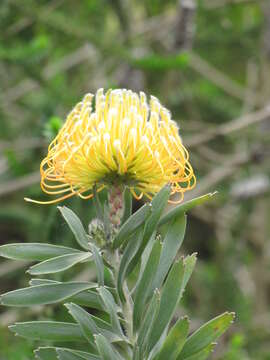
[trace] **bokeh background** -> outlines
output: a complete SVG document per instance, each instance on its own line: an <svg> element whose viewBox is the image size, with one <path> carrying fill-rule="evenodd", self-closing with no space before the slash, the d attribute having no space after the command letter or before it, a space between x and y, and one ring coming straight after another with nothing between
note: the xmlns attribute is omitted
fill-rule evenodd
<svg viewBox="0 0 270 360"><path fill-rule="evenodd" d="M25 203L23 196L46 199L39 187L39 162L46 152L46 148L67 114L86 92L95 92L98 87L108 88L125 87L155 95L172 111L173 117L179 124L182 138L189 151L199 184L186 198L218 190L218 195L206 205L197 208L190 213L186 238L181 253L186 254L198 251L199 261L179 309L179 314L189 314L193 328L226 310L235 311L237 315L235 324L221 341L212 359L233 360L270 360L270 204L269 199L270 179L270 1L250 0L147 0L143 1L127 0L0 0L0 244L15 242L48 242L67 245L75 243L55 205L43 206ZM0 360L27 360L33 358L32 349L38 345L13 336L6 327L14 321L63 316L58 308L47 307L22 310L0 308ZM24 274L27 264L0 259L0 293L27 285L30 276ZM85 226L93 215L92 202L73 199L65 202L84 219ZM70 277L95 276L88 269L77 267L69 273Z"/></svg>

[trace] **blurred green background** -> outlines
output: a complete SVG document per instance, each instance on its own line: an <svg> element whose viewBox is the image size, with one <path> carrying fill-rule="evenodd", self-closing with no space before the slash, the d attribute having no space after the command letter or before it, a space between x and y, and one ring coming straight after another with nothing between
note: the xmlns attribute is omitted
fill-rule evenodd
<svg viewBox="0 0 270 360"><path fill-rule="evenodd" d="M48 242L67 245L74 240L59 215L55 205L47 206L28 204L23 201L24 196L46 199L39 187L39 163L46 153L46 147L73 106L88 92L95 92L97 88L125 87L155 95L171 110L173 117L180 125L181 136L190 153L191 161L198 179L198 186L185 199L218 189L219 194L208 204L189 213L187 234L182 254L198 251L199 261L178 313L191 316L193 328L228 309L237 313L236 323L221 341L212 359L233 360L270 360L270 178L270 1L250 0L137 0L38 0L0 0L0 240L1 244L16 242ZM0 360L27 360L33 358L32 349L38 345L13 336L7 329L8 325L18 320L42 319L53 315L60 318L61 314L58 310L47 307L22 311L0 308ZM28 284L29 278L25 273L26 264L0 260L0 293ZM86 226L93 214L92 202L73 199L65 202L82 217ZM69 273L70 277L91 276L86 268L77 268Z"/></svg>

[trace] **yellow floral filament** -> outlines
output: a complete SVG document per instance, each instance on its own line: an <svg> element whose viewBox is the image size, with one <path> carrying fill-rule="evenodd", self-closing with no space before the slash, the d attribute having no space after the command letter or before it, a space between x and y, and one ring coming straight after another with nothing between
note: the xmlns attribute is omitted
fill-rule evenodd
<svg viewBox="0 0 270 360"><path fill-rule="evenodd" d="M196 183L196 179L189 161L189 155L182 143L176 123L172 120L169 111L161 105L155 97L151 97L149 106L145 95L142 91L139 95L129 90L118 90L109 91L104 95L103 89L99 89L95 95L87 94L80 103L78 103L67 117L66 121L59 133L49 146L47 156L41 163L40 169L41 175L41 187L44 192L50 195L61 195L56 199L44 202L27 199L25 200L45 204L51 204L68 198L76 194L85 200L93 197L93 187L97 185L97 190L101 191L104 187L116 184L122 184L129 187L134 197L138 199L145 195L150 199L168 182L171 186L171 195L179 194L179 198L175 202L182 201L185 191L192 189Z"/></svg>

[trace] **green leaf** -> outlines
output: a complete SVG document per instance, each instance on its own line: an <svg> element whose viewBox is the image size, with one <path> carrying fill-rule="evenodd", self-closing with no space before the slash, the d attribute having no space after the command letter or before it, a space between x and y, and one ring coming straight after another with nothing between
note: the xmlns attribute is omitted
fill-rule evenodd
<svg viewBox="0 0 270 360"><path fill-rule="evenodd" d="M121 341L122 339L111 331L111 326L105 322L93 316L79 306L75 304L69 303L71 304L65 304L68 310L71 315L79 325L81 329L82 333L83 333L87 340L91 342L93 339L93 335L101 333L104 336L111 342Z"/></svg>
<svg viewBox="0 0 270 360"><path fill-rule="evenodd" d="M86 233L80 220L76 214L71 210L68 208L64 206L65 207L58 207L62 215L66 221L74 235L78 243L83 249L88 251L90 250L88 238Z"/></svg>
<svg viewBox="0 0 270 360"><path fill-rule="evenodd" d="M45 360L56 360L56 356L58 355L58 360L68 359L73 360L102 360L99 356L86 352L76 350L72 349L55 347L41 347L34 351L38 359ZM41 356L43 357L38 357Z"/></svg>
<svg viewBox="0 0 270 360"><path fill-rule="evenodd" d="M225 313L211 320L205 324L201 327L188 338L180 355L177 360L182 360L186 359L190 356L195 354L203 349L208 346L224 333L232 323L234 318L234 313L225 312Z"/></svg>
<svg viewBox="0 0 270 360"><path fill-rule="evenodd" d="M209 200L218 192L213 192L215 193L209 193L205 195L198 197L174 207L173 209L163 216L159 222L159 226L161 226L170 221L176 217L185 213L190 210L196 206L200 205Z"/></svg>
<svg viewBox="0 0 270 360"><path fill-rule="evenodd" d="M124 193L124 213L122 219L122 224L126 222L127 219L131 216L132 212L132 195L129 189L126 186Z"/></svg>
<svg viewBox="0 0 270 360"><path fill-rule="evenodd" d="M184 260L184 265L185 267L183 280L182 285L182 287L183 291L188 282L195 267L197 259L197 253L193 253L192 255L188 255Z"/></svg>
<svg viewBox="0 0 270 360"><path fill-rule="evenodd" d="M152 208L152 212L145 224L144 230L143 237L140 247L131 261L129 265L127 270L127 274L131 273L131 272L135 267L141 258L141 256L149 241L151 237L156 232L156 228L164 209L167 204L170 194L170 186L166 185L155 195L151 202Z"/></svg>
<svg viewBox="0 0 270 360"><path fill-rule="evenodd" d="M40 360L57 360L57 358L56 349L52 347L42 347L35 350L34 349L35 359Z"/></svg>
<svg viewBox="0 0 270 360"><path fill-rule="evenodd" d="M90 245L93 256L97 270L98 282L99 286L104 286L104 266L103 261L98 248L92 243Z"/></svg>
<svg viewBox="0 0 270 360"><path fill-rule="evenodd" d="M153 325L148 345L149 353L159 340L166 328L169 324L172 318L182 294L182 282L184 274L184 265L182 259L178 262L174 263L169 273L163 288L161 295L160 305L159 312Z"/></svg>
<svg viewBox="0 0 270 360"><path fill-rule="evenodd" d="M16 323L13 325L9 326L9 329L17 335L28 339L37 340L47 341L64 342L87 342L81 331L79 325L71 323L60 322L48 321L33 321L31 322L26 322Z"/></svg>
<svg viewBox="0 0 270 360"><path fill-rule="evenodd" d="M143 233L143 229L139 228L130 238L122 256L121 260L117 277L117 289L119 296L122 301L125 301L125 299L123 291L123 284L125 279L127 275L127 270L129 265L137 251L138 250L142 240Z"/></svg>
<svg viewBox="0 0 270 360"><path fill-rule="evenodd" d="M147 204L143 205L140 209L128 218L126 222L122 225L119 231L116 235L113 241L113 248L115 249L121 246L124 241L140 226L146 221L148 217L151 213L151 206L148 202Z"/></svg>
<svg viewBox="0 0 270 360"><path fill-rule="evenodd" d="M98 287L98 291L110 316L113 330L119 335L122 337L123 336L123 332L120 323L117 312L118 307L115 302L111 292L104 287L100 287L99 289Z"/></svg>
<svg viewBox="0 0 270 360"><path fill-rule="evenodd" d="M134 302L133 319L133 324L135 332L138 328L145 309L145 305L148 298L152 289L152 282L156 273L159 263L160 256L162 247L159 241L156 241L151 252L149 257L144 271L141 278L136 286L136 290Z"/></svg>
<svg viewBox="0 0 270 360"><path fill-rule="evenodd" d="M170 194L170 186L166 185L155 195L151 202L152 206L152 212L145 225L143 243L146 245L155 230L157 225L164 210L168 202Z"/></svg>
<svg viewBox="0 0 270 360"><path fill-rule="evenodd" d="M158 268L153 284L153 289L160 288L172 264L183 241L185 233L186 225L186 216L183 214L178 217L173 219L169 225L168 230L165 236L159 264Z"/></svg>
<svg viewBox="0 0 270 360"><path fill-rule="evenodd" d="M40 285L55 284L60 283L60 282L49 279L42 279L38 278L34 278L30 280L29 283L30 286L36 286Z"/></svg>
<svg viewBox="0 0 270 360"><path fill-rule="evenodd" d="M209 354L212 352L213 352L214 346L215 348L216 343L213 343L211 344L202 350L193 355L187 357L186 360L204 360L208 359ZM182 358L178 357L177 360L181 359Z"/></svg>
<svg viewBox="0 0 270 360"><path fill-rule="evenodd" d="M29 268L27 272L31 274L32 275L51 274L59 272L64 271L85 260L90 258L93 255L89 252L81 252L79 253L62 255L51 259L46 260Z"/></svg>
<svg viewBox="0 0 270 360"><path fill-rule="evenodd" d="M90 290L86 290L79 293L67 299L66 299L79 305L104 311L104 306L102 301L98 293L94 291ZM29 282L30 286L33 286L51 284L61 284L61 282L45 279L35 279L37 278L29 280L31 281Z"/></svg>
<svg viewBox="0 0 270 360"><path fill-rule="evenodd" d="M164 343L159 352L153 359L154 360L162 360L167 359L172 360L176 360L182 349L184 345L186 338L188 334L189 326L189 321L187 317L178 320L174 326L173 326L168 335Z"/></svg>
<svg viewBox="0 0 270 360"><path fill-rule="evenodd" d="M77 351L69 349L62 349L58 348L57 351L58 359L61 360L100 360L102 359L98 356L91 354L79 351Z"/></svg>
<svg viewBox="0 0 270 360"><path fill-rule="evenodd" d="M94 283L82 282L66 282L68 283L51 284L34 286L27 288L20 289L3 294L0 298L2 305L22 307L27 306L38 305L42 305L55 303L63 301L85 290L93 288L98 285Z"/></svg>
<svg viewBox="0 0 270 360"><path fill-rule="evenodd" d="M99 294L95 291L89 290L85 291L83 291L67 299L66 300L70 301L82 306L86 306L87 307L105 311L104 306Z"/></svg>
<svg viewBox="0 0 270 360"><path fill-rule="evenodd" d="M71 315L74 319L79 325L83 334L84 334L85 337L90 343L92 339L93 341L93 335L99 333L98 328L92 318L91 315L79 306L75 304L69 303L71 304L65 304L66 307Z"/></svg>
<svg viewBox="0 0 270 360"><path fill-rule="evenodd" d="M117 352L103 335L100 334L95 336L95 341L100 355L103 360L124 360L121 355Z"/></svg>
<svg viewBox="0 0 270 360"><path fill-rule="evenodd" d="M158 290L159 289L156 289L148 307L145 316L144 320L142 323L138 333L138 339L137 341L139 348L142 351L148 343L148 341L154 322L159 311L160 303L160 294Z"/></svg>
<svg viewBox="0 0 270 360"><path fill-rule="evenodd" d="M38 243L15 243L13 244L8 244L0 246L0 256L10 259L17 260L37 261L41 261L63 255L68 254L75 253L79 253L79 250L62 246L58 246L54 245Z"/></svg>

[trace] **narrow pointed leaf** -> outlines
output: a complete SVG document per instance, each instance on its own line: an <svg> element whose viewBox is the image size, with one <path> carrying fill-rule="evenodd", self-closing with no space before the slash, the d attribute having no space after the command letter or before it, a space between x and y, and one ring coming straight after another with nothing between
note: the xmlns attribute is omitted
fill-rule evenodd
<svg viewBox="0 0 270 360"><path fill-rule="evenodd" d="M168 202L170 194L170 186L166 185L155 195L151 202L152 206L152 211L146 223L144 231L144 239L143 243L146 245L155 230L164 209Z"/></svg>
<svg viewBox="0 0 270 360"><path fill-rule="evenodd" d="M104 311L104 306L99 294L96 292L91 290L87 290L79 293L66 299L67 300L79 305ZM53 284L61 284L61 282L53 281L55 280L41 279L31 279L29 283L31 287L32 286L42 285Z"/></svg>
<svg viewBox="0 0 270 360"><path fill-rule="evenodd" d="M96 318L83 309L79 306L75 304L69 303L71 304L65 304L69 312L74 319L80 326L81 330L85 337L90 342L94 340L93 336L100 333L108 339L108 341L113 342L120 341L121 338L108 329L107 324L103 321Z"/></svg>
<svg viewBox="0 0 270 360"><path fill-rule="evenodd" d="M95 341L100 355L103 360L124 360L121 355L117 352L103 335L100 334L95 336Z"/></svg>
<svg viewBox="0 0 270 360"><path fill-rule="evenodd" d="M100 296L96 291L92 290L87 290L79 293L65 300L67 300L73 302L79 305L84 306L91 308L100 310L105 311L105 308L102 301Z"/></svg>
<svg viewBox="0 0 270 360"><path fill-rule="evenodd" d="M213 343L209 345L202 350L193 355L187 357L185 360L204 360L209 359L209 356L213 350L216 344L217 343ZM180 358L179 356L177 360L181 359Z"/></svg>
<svg viewBox="0 0 270 360"><path fill-rule="evenodd" d="M71 210L68 208L64 206L65 207L58 207L62 215L66 221L74 235L79 245L85 250L90 250L90 248L88 242L88 238L83 226L80 220L76 214Z"/></svg>
<svg viewBox="0 0 270 360"><path fill-rule="evenodd" d="M63 342L87 342L81 331L79 325L71 323L60 322L48 321L34 321L30 322L26 322L16 323L8 328L13 332L19 336L29 339L36 340L48 341Z"/></svg>
<svg viewBox="0 0 270 360"><path fill-rule="evenodd" d="M34 278L30 280L29 283L30 286L34 286L43 285L54 284L61 283L50 279L48 279Z"/></svg>
<svg viewBox="0 0 270 360"><path fill-rule="evenodd" d="M144 321L141 325L138 334L138 338L137 342L139 347L139 349L143 349L144 345L148 343L148 339L151 332L152 326L154 322L159 311L160 301L160 294L158 290L156 289L148 307L145 316Z"/></svg>
<svg viewBox="0 0 270 360"><path fill-rule="evenodd" d="M184 345L186 338L188 334L189 326L189 321L187 317L184 318L180 319L179 319L175 325L173 326L168 335L164 343L159 352L154 358L153 360L163 360L165 359L176 360L182 349Z"/></svg>
<svg viewBox="0 0 270 360"><path fill-rule="evenodd" d="M48 244L36 243L16 243L12 244L8 244L0 246L0 256L10 259L16 260L37 261L41 261L63 255L68 254L75 253L79 253L79 250L67 247Z"/></svg>
<svg viewBox="0 0 270 360"><path fill-rule="evenodd" d="M165 236L162 249L159 266L153 284L153 288L160 288L172 264L183 241L185 233L186 225L186 217L184 214L172 220L168 228L168 230Z"/></svg>
<svg viewBox="0 0 270 360"><path fill-rule="evenodd" d="M110 315L112 327L113 329L118 335L123 336L123 332L120 323L117 312L118 306L117 306L113 297L109 290L108 290L104 287L99 287L98 291L104 303L105 307Z"/></svg>
<svg viewBox="0 0 270 360"><path fill-rule="evenodd" d="M58 355L58 360L60 359L83 360L100 360L102 359L98 356L87 352L75 350L73 349L54 347L41 347L36 350L35 351L35 355L39 360L38 355L46 355L47 357L43 359L48 360L56 360L56 356ZM66 357L66 358L62 356L77 356L75 357Z"/></svg>
<svg viewBox="0 0 270 360"><path fill-rule="evenodd" d="M200 205L209 200L217 193L215 192L213 193L209 193L205 195L198 197L186 202L179 205L175 207L162 217L159 222L159 226L164 225L164 224L169 222L173 219L181 215L190 210L196 206Z"/></svg>
<svg viewBox="0 0 270 360"><path fill-rule="evenodd" d="M158 267L160 256L162 246L159 241L156 241L151 252L147 263L144 271L136 288L135 298L134 303L133 318L133 322L134 330L137 330L143 314L145 309L145 305L147 300L151 294L152 286L152 282L155 276Z"/></svg>
<svg viewBox="0 0 270 360"><path fill-rule="evenodd" d="M169 273L163 288L161 295L160 305L159 312L153 325L153 328L150 337L148 347L149 353L159 340L166 328L169 324L172 318L177 306L181 296L182 292L182 284L184 273L184 266L183 261L179 261L174 264L171 269Z"/></svg>
<svg viewBox="0 0 270 360"><path fill-rule="evenodd" d="M141 241L140 247L131 261L129 265L127 270L127 274L131 273L141 258L141 256L151 238L156 230L157 225L164 209L167 204L169 198L170 192L170 187L167 185L161 189L160 192L155 195L151 203L152 205L152 210L151 214L145 224L142 242Z"/></svg>
<svg viewBox="0 0 270 360"><path fill-rule="evenodd" d="M35 359L40 360L57 360L57 358L56 349L51 347L41 347L43 348L38 348L38 349L34 351L35 357Z"/></svg>
<svg viewBox="0 0 270 360"><path fill-rule="evenodd" d="M197 253L193 253L192 255L188 255L184 260L184 264L185 268L183 280L182 285L183 290L186 286L191 276L196 264L197 258Z"/></svg>
<svg viewBox="0 0 270 360"><path fill-rule="evenodd" d="M38 305L42 305L55 303L63 301L85 290L93 288L98 285L94 283L82 282L67 282L69 283L50 284L34 286L27 288L20 289L3 294L0 298L2 305L22 307L27 306Z"/></svg>
<svg viewBox="0 0 270 360"><path fill-rule="evenodd" d="M85 260L90 258L93 255L89 252L82 252L78 253L70 254L63 255L50 259L44 261L29 268L27 272L33 275L49 274L64 271Z"/></svg>
<svg viewBox="0 0 270 360"><path fill-rule="evenodd" d="M147 204L143 205L140 209L128 218L126 222L122 225L119 231L115 237L113 243L113 248L115 249L121 246L124 241L140 226L145 222L151 213L151 206L148 202Z"/></svg>
<svg viewBox="0 0 270 360"><path fill-rule="evenodd" d="M69 312L74 319L78 324L80 327L83 334L88 341L94 341L93 335L98 333L98 328L95 323L91 317L91 315L89 314L83 309L79 306L75 304L69 303L71 304L65 304Z"/></svg>
<svg viewBox="0 0 270 360"><path fill-rule="evenodd" d="M233 321L234 317L234 313L229 313L227 312L211 320L205 324L201 327L188 338L180 355L177 360L182 360L186 359L190 356L202 350L213 342L219 337L226 331Z"/></svg>
<svg viewBox="0 0 270 360"><path fill-rule="evenodd" d="M92 253L93 253L93 258L97 269L97 273L98 281L99 286L104 286L104 266L102 258L99 252L99 249L94 245L96 244L91 243L90 245Z"/></svg>
<svg viewBox="0 0 270 360"><path fill-rule="evenodd" d="M142 228L138 230L137 230L131 238L130 238L122 256L119 268L117 280L117 287L118 293L122 301L125 301L123 290L123 284L125 279L127 275L127 270L129 265L132 260L132 259L138 250L142 240L143 230Z"/></svg>
<svg viewBox="0 0 270 360"><path fill-rule="evenodd" d="M101 360L101 358L99 356L92 354L80 351L69 349L62 349L58 348L57 351L58 357L59 355L59 360Z"/></svg>

